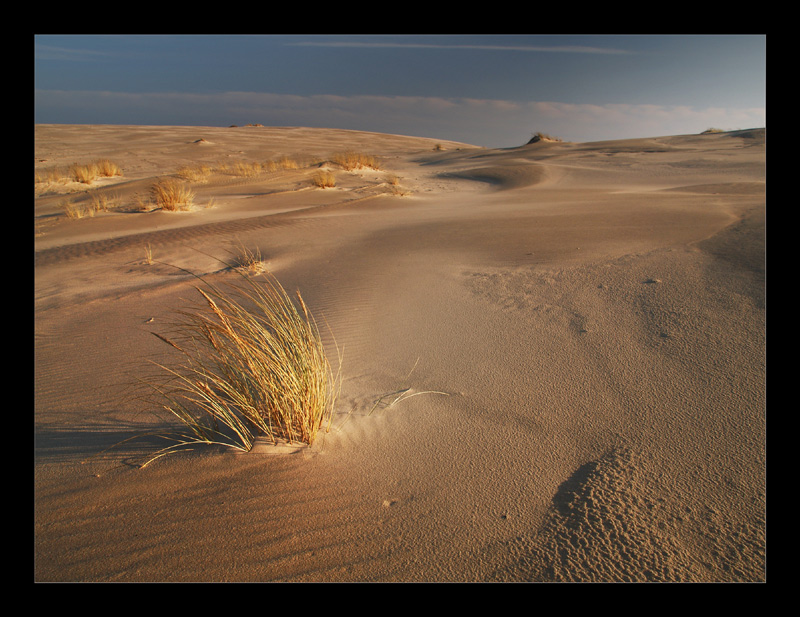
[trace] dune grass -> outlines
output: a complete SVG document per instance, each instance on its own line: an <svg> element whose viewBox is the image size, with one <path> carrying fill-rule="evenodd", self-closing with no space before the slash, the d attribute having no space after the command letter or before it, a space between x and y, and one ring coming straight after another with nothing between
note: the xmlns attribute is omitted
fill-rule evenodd
<svg viewBox="0 0 800 617"><path fill-rule="evenodd" d="M339 387L339 373L334 371L326 355L316 323L299 293L293 300L273 275L267 273L258 279L242 277L243 282L222 288L206 282L196 288L202 299L201 303L192 309L181 311L170 335L153 334L178 351L181 359L176 365L158 364L167 379L153 387L159 395L163 409L179 420L184 430L172 437L174 443L156 454L151 460L178 449L197 444L218 444L249 452L256 437L264 434L275 442L280 439L293 443L313 444L323 426L329 427Z"/></svg>
<svg viewBox="0 0 800 617"><path fill-rule="evenodd" d="M266 271L267 267L263 259L259 248L251 249L238 240L237 247L237 251L232 254L234 258L233 267L241 273L252 276L260 274Z"/></svg>
<svg viewBox="0 0 800 617"><path fill-rule="evenodd" d="M73 219L80 219L87 215L85 209L81 206L74 203L70 198L60 201L59 206L67 217Z"/></svg>
<svg viewBox="0 0 800 617"><path fill-rule="evenodd" d="M72 181L84 184L91 184L100 177L111 177L123 175L121 167L108 159L101 159L88 163L74 163L66 169L55 167L35 170L35 184L47 184L62 183Z"/></svg>
<svg viewBox="0 0 800 617"><path fill-rule="evenodd" d="M155 204L163 210L170 211L187 210L192 206L195 195L194 191L184 182L173 178L162 178L152 185L151 190L151 195Z"/></svg>
<svg viewBox="0 0 800 617"><path fill-rule="evenodd" d="M335 154L331 157L331 161L346 170L351 171L362 168L369 168L377 170L381 169L380 161L375 156L358 152L350 151L347 151Z"/></svg>
<svg viewBox="0 0 800 617"><path fill-rule="evenodd" d="M326 170L322 170L315 173L311 178L313 185L319 188L333 188L336 184L335 175L331 172Z"/></svg>
<svg viewBox="0 0 800 617"><path fill-rule="evenodd" d="M203 183L207 182L209 177L213 171L209 165L201 164L196 165L189 165L179 168L176 173L178 177L189 182L199 183Z"/></svg>

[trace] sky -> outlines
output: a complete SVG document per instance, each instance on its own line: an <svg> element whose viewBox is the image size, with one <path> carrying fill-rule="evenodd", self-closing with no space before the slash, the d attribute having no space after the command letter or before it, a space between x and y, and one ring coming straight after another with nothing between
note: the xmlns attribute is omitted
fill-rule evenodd
<svg viewBox="0 0 800 617"><path fill-rule="evenodd" d="M698 133L710 128L729 130L766 127L766 35L758 35L282 35L35 35L34 40L34 123L223 126L251 124L337 128L426 137L488 147L514 147L525 143L537 131L568 141L582 142Z"/></svg>

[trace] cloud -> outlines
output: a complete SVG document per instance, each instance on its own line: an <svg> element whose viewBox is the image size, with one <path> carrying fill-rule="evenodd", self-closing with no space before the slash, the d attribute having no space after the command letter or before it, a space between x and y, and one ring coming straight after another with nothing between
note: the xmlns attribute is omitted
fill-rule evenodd
<svg viewBox="0 0 800 617"><path fill-rule="evenodd" d="M34 48L35 60L56 60L79 61L91 61L115 55L110 52L86 49L81 49L42 45L37 44Z"/></svg>
<svg viewBox="0 0 800 617"><path fill-rule="evenodd" d="M303 126L337 128L422 136L494 147L521 145L537 130L570 141L587 141L695 133L712 127L726 129L761 127L767 125L765 108L740 108L613 104L581 104L552 101L515 101L490 99L368 95L350 96L320 94L307 96L252 92L196 93L138 93L38 90L35 94L35 119L36 123L195 125L226 126L232 124L258 123L274 126Z"/></svg>
<svg viewBox="0 0 800 617"><path fill-rule="evenodd" d="M610 54L616 55L634 53L629 51L620 49L585 46L553 46L531 45L504 45L468 44L439 44L417 43L387 42L330 41L303 41L299 42L286 43L290 46L321 47L340 48L375 48L398 49L425 49L458 50L505 51L545 53Z"/></svg>

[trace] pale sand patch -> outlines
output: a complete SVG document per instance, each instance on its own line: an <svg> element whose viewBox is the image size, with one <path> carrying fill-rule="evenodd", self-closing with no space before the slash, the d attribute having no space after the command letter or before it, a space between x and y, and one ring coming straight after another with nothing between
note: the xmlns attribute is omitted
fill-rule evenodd
<svg viewBox="0 0 800 617"><path fill-rule="evenodd" d="M220 174L195 187L199 204L214 198L215 207L184 213L113 211L74 221L58 211L59 193L36 196L34 478L35 580L40 581L603 581L638 580L765 581L765 135L757 131L578 144L541 142L503 151L394 135L302 128L118 127L36 126L36 166L108 157L125 172L111 188L123 202L184 165L295 156L320 157L350 149L381 157L384 170L337 175L337 190L307 189L314 166L244 178ZM168 349L154 337L195 292L183 268L221 282L237 275L221 262L242 246L257 253L288 290L297 289L344 353L344 384L331 431L291 456L242 455L211 447L165 457L140 470L134 463L164 444L155 435L167 425L152 406L131 395L137 378L146 376L150 360L169 360ZM387 173L398 175L406 196L386 194ZM416 395L390 406L376 403L407 389ZM145 262L145 245L156 262Z"/></svg>

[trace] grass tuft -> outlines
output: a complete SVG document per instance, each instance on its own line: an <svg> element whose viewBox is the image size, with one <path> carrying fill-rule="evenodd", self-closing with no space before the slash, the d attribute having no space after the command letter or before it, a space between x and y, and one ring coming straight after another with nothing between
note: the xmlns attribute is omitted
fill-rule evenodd
<svg viewBox="0 0 800 617"><path fill-rule="evenodd" d="M96 163L90 163L88 164L73 164L70 168L70 174L75 181L85 184L90 184L99 177L99 168Z"/></svg>
<svg viewBox="0 0 800 617"><path fill-rule="evenodd" d="M369 168L377 170L382 169L378 160L375 156L352 151L345 151L347 152L338 153L332 156L331 161L346 170L351 171L362 168Z"/></svg>
<svg viewBox="0 0 800 617"><path fill-rule="evenodd" d="M284 439L291 443L313 444L324 425L329 429L340 381L327 358L316 323L299 293L293 301L274 276L267 273L262 281L243 277L244 283L223 289L205 282L196 288L203 300L196 308L181 312L170 336L154 335L174 349L182 359L176 366L159 365L167 379L156 387L164 408L187 429L174 437L175 444L155 456L195 444L219 444L243 451L251 450L255 437L265 435L274 441Z"/></svg>
<svg viewBox="0 0 800 617"><path fill-rule="evenodd" d="M312 182L316 187L321 188L331 188L335 187L336 183L334 174L332 172L325 170L321 170L312 175Z"/></svg>
<svg viewBox="0 0 800 617"><path fill-rule="evenodd" d="M187 210L192 206L195 194L184 182L171 178L163 178L156 182L151 188L151 195L155 204L163 210L170 211Z"/></svg>
<svg viewBox="0 0 800 617"><path fill-rule="evenodd" d="M197 183L203 183L207 182L212 170L210 166L202 164L199 165L185 166L177 170L176 175L180 178L187 181Z"/></svg>
<svg viewBox="0 0 800 617"><path fill-rule="evenodd" d="M241 273L252 276L264 273L266 270L266 265L263 259L259 247L252 250L248 248L240 241L238 243L238 252L234 256L234 268Z"/></svg>

